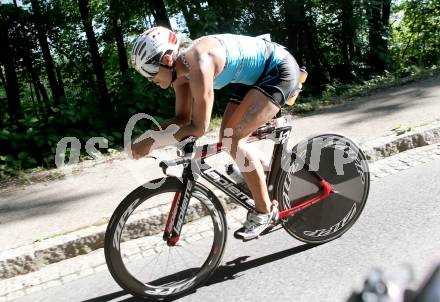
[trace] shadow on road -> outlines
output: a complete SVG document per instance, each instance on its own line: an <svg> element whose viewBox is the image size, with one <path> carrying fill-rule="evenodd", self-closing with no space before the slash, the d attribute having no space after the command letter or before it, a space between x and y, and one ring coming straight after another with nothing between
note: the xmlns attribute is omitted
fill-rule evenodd
<svg viewBox="0 0 440 302"><path fill-rule="evenodd" d="M2 215L1 224L4 224L18 220L22 221L22 220L35 217L36 216L42 216L62 211L66 207L71 204L76 202L80 202L84 199L106 193L104 190L88 190L90 191L77 194L73 194L69 192L60 192L44 195L46 196L39 196L35 198L32 195L18 202L12 199L6 202L0 202L0 214Z"/></svg>
<svg viewBox="0 0 440 302"><path fill-rule="evenodd" d="M309 250L319 245L317 244L303 244L303 245L294 247L289 249L251 260L250 261L246 261L250 256L242 256L228 262L224 265L218 267L213 276L209 279L207 283L202 286L209 286L229 280L232 280L242 276L241 273L250 269L270 263ZM82 301L83 302L106 302L130 294L125 291L120 291L106 295ZM133 297L118 301L131 302L146 301L141 299ZM198 290L196 290L185 295L186 296L193 294Z"/></svg>
<svg viewBox="0 0 440 302"><path fill-rule="evenodd" d="M243 275L238 274L247 270L273 262L309 250L319 245L316 244L303 244L303 245L292 248L272 254L258 258L248 261L246 261L249 256L242 256L219 267L214 274L208 281L204 286L209 286L218 283L226 281L235 279Z"/></svg>

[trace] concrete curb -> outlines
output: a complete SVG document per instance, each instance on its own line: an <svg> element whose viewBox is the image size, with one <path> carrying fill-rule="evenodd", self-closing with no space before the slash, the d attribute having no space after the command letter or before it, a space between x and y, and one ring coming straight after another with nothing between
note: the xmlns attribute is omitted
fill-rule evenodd
<svg viewBox="0 0 440 302"><path fill-rule="evenodd" d="M63 235L44 240L4 251L0 251L0 281L6 279L36 271L49 265L55 263L81 255L87 254L102 247L107 223L99 226L93 226ZM393 135L381 138L367 143L362 146L369 160L373 161L394 155L407 150L440 142L440 121L416 128L409 132L400 136ZM227 205L226 209L235 207L228 203L222 192L215 190L219 198ZM165 224L163 215L159 209L158 209L160 220Z"/></svg>
<svg viewBox="0 0 440 302"><path fill-rule="evenodd" d="M362 145L363 148L369 160L374 161L397 154L401 152L415 148L434 144L440 142L440 121L439 121L426 125L417 127L406 133L399 135L389 135L369 142Z"/></svg>

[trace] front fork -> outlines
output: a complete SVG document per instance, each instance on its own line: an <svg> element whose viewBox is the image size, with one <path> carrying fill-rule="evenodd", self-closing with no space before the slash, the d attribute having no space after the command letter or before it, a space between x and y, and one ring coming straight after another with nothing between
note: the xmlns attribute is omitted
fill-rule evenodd
<svg viewBox="0 0 440 302"><path fill-rule="evenodd" d="M195 184L195 180L184 176L184 188L185 188L183 192L176 192L171 206L162 240L166 241L169 246L175 246L179 240L182 228L186 215L190 199L191 199L193 188Z"/></svg>

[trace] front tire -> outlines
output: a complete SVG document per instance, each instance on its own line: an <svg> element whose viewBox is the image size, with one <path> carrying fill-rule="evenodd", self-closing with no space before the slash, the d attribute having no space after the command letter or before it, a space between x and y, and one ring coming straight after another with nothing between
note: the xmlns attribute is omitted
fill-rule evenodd
<svg viewBox="0 0 440 302"><path fill-rule="evenodd" d="M182 181L169 176L161 186L155 189L147 189L145 185L137 188L124 199L115 211L109 222L106 233L104 246L107 265L113 277L120 286L136 296L158 300L176 298L192 290L207 280L220 263L226 243L227 229L224 210L220 202L212 192L199 183L195 183L178 244L174 246L168 246L162 237L173 197L178 192L184 192ZM151 182L156 184L159 180Z"/></svg>

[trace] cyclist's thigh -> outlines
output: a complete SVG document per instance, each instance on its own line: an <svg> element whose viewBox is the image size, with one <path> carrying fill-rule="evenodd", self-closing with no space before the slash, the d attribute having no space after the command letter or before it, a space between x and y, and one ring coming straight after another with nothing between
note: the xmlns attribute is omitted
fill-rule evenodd
<svg viewBox="0 0 440 302"><path fill-rule="evenodd" d="M259 127L274 117L280 109L271 98L267 96L259 90L255 89L250 89L238 106L231 115L229 119L225 124L225 128L232 128L233 132L232 136L237 139L244 138L248 136Z"/></svg>
<svg viewBox="0 0 440 302"><path fill-rule="evenodd" d="M234 84L235 88L230 97L225 112L224 112L219 136L221 141L223 137L225 126L229 121L236 109L240 104L243 100L246 95L252 87L247 85L241 84Z"/></svg>

